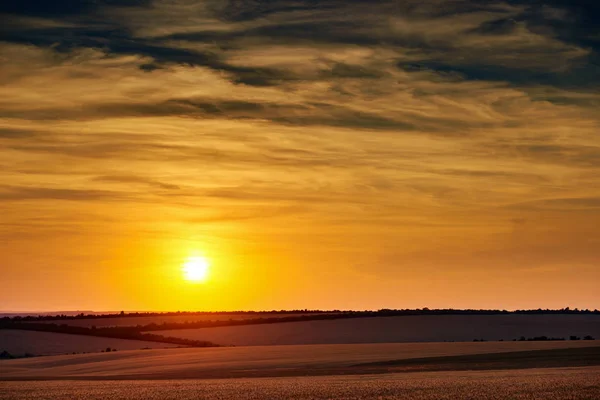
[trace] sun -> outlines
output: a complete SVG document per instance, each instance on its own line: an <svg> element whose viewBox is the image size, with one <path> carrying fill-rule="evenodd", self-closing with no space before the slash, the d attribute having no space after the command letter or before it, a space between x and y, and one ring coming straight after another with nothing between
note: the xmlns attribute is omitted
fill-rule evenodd
<svg viewBox="0 0 600 400"><path fill-rule="evenodd" d="M199 256L188 257L182 267L184 277L187 281L196 282L203 282L207 280L209 272L209 262L205 257Z"/></svg>

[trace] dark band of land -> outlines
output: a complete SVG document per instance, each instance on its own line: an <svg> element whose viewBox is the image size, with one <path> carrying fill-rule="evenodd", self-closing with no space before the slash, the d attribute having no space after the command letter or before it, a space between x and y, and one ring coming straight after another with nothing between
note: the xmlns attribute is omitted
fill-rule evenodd
<svg viewBox="0 0 600 400"><path fill-rule="evenodd" d="M351 367L361 370L371 370L379 374L385 368L385 372L438 371L485 370L521 369L542 368L577 367L596 366L600 365L600 347L543 350L467 355L394 360L370 363L358 364Z"/></svg>
<svg viewBox="0 0 600 400"><path fill-rule="evenodd" d="M346 375L358 375L419 372L501 370L520 369L545 368L585 367L600 366L600 346L593 347L526 351L438 357L417 358L357 364L349 366L337 367L308 367L255 369L251 367L247 369L237 369L191 370L187 373L180 370L172 373L167 371L154 373L130 374L104 376L100 375L74 376L65 377L57 376L11 376L0 377L3 381L68 380L157 380L184 379L215 379L238 378L279 377L308 376Z"/></svg>

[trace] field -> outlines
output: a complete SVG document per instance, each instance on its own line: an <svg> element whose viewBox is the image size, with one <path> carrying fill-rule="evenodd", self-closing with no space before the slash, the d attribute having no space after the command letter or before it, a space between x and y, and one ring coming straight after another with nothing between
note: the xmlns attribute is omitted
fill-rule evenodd
<svg viewBox="0 0 600 400"><path fill-rule="evenodd" d="M54 356L0 361L0 400L56 400L70 398L113 400L159 399L174 400L199 399L215 400L232 399L334 399L418 399L550 399L583 400L600 398L600 341L576 341L532 342L411 343L334 345L302 345L213 348L187 348Z"/></svg>
<svg viewBox="0 0 600 400"><path fill-rule="evenodd" d="M600 340L512 341L513 338L543 336L553 337L588 336L600 337L600 317L596 315L511 315L458 315L377 317L279 323L195 329L161 330L152 333L189 339L213 341L223 345L234 344L240 347L180 348L161 343L19 330L0 330L0 350L5 349L14 354L37 354L83 353L0 361L0 399L49 399L79 398L108 400L127 399L291 399L509 399L600 399ZM66 320L65 323L86 327L147 325L153 323L269 317L274 314L124 317ZM98 353L107 347L116 348L118 352ZM472 339L485 339L490 341L473 343Z"/></svg>
<svg viewBox="0 0 600 400"><path fill-rule="evenodd" d="M0 399L23 400L55 400L72 398L112 400L126 400L158 399L171 400L203 399L210 400L239 399L313 399L350 400L377 399L381 400L402 399L429 400L482 399L502 400L506 399L549 400L594 400L600 398L600 367L582 368L534 369L513 371L481 371L341 376L207 380L194 380L84 381L0 382Z"/></svg>
<svg viewBox="0 0 600 400"><path fill-rule="evenodd" d="M389 366L378 367L364 366L365 363L385 362L433 357L452 357L469 355L543 351L569 348L577 350L591 346L600 350L600 341L568 341L564 342L496 342L474 343L416 343L394 344L328 345L278 346L218 348L189 348L136 351L120 351L116 353L106 353L45 357L0 361L0 380L5 379L161 379L247 377L293 375L356 374L364 372L379 373L389 370Z"/></svg>
<svg viewBox="0 0 600 400"><path fill-rule="evenodd" d="M262 325L253 325L161 331L161 335L198 340L205 340L224 345L247 346L309 344L393 343L400 342L414 342L471 341L475 339L496 340L511 340L523 336L528 337L543 336L567 338L572 335L583 337L587 334L600 339L600 316L596 315L491 315L483 316L442 315L438 316L415 316L383 317L294 322Z"/></svg>
<svg viewBox="0 0 600 400"><path fill-rule="evenodd" d="M275 318L296 317L306 315L302 313L248 313L232 314L206 313L208 314L188 315L140 316L122 317L70 319L60 320L32 321L38 323L65 324L70 326L87 327L97 326L97 328L104 327L111 327L132 326L154 324L159 325L165 323L180 323L206 321L225 321L234 320L236 321L263 318ZM330 314L328 313L320 313L317 315Z"/></svg>
<svg viewBox="0 0 600 400"><path fill-rule="evenodd" d="M38 356L43 355L53 355L73 353L86 353L99 352L109 347L120 351L125 350L135 350L145 348L151 348L155 349L175 347L178 346L170 344L144 341L96 337L32 331L12 330L0 329L0 351L6 351L15 356L22 356L27 353Z"/></svg>

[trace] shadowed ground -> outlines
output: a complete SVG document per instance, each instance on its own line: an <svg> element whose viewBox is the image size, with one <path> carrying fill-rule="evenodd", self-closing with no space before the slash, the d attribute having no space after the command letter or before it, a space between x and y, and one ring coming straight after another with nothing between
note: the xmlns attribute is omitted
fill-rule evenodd
<svg viewBox="0 0 600 400"><path fill-rule="evenodd" d="M600 342L549 343L521 342L482 343L440 343L418 344L296 346L281 346L234 348L153 350L76 356L42 357L37 359L0 361L0 380L87 380L194 379L299 376L378 374L393 372L485 370L562 367L600 366Z"/></svg>
<svg viewBox="0 0 600 400"><path fill-rule="evenodd" d="M387 369L387 372L437 371L486 370L543 368L600 366L600 347L591 347L587 348L563 349L528 351L443 357L431 357L385 361L359 364L352 366L362 372L372 369L373 373L382 372L382 369Z"/></svg>

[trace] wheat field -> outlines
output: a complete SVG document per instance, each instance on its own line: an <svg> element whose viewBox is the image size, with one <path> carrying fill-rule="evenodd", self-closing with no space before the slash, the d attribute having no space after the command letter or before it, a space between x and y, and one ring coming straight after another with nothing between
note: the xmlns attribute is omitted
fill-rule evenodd
<svg viewBox="0 0 600 400"><path fill-rule="evenodd" d="M597 400L600 396L600 368L596 367L581 368L535 369L526 370L494 371L438 372L373 375L274 378L195 380L85 381L58 381L0 382L0 400L51 400L74 399L109 400L145 400L149 399L174 400L229 400L290 399L313 400L321 399L342 400L376 399L381 400L403 399L426 400L486 399L495 400Z"/></svg>

